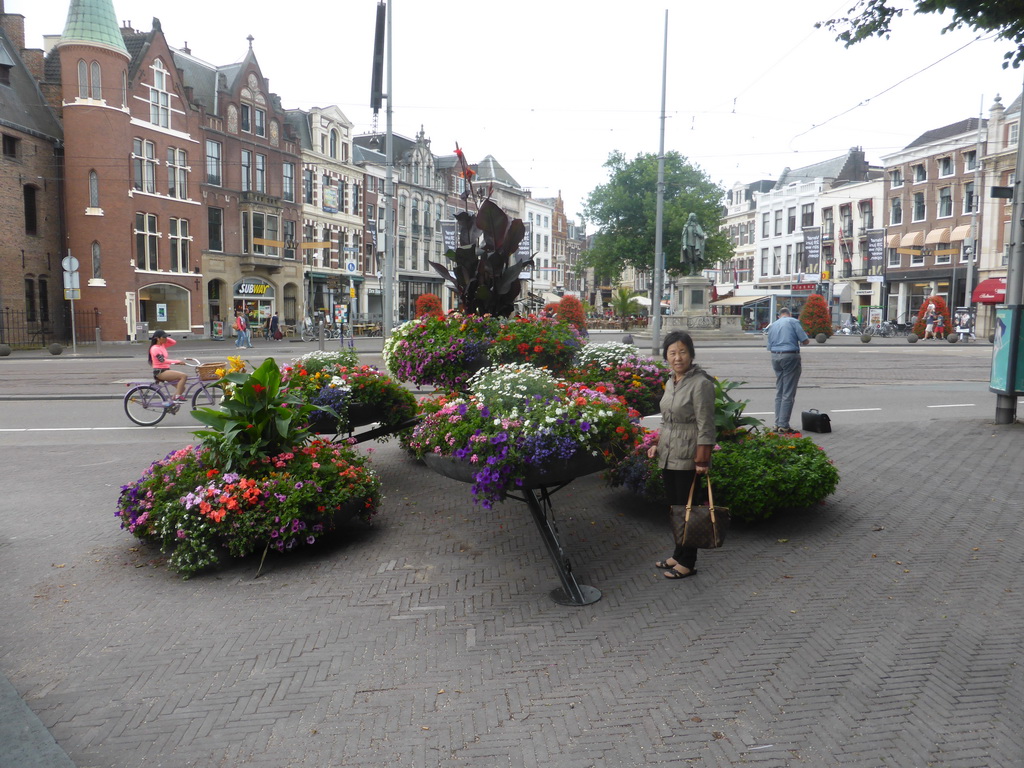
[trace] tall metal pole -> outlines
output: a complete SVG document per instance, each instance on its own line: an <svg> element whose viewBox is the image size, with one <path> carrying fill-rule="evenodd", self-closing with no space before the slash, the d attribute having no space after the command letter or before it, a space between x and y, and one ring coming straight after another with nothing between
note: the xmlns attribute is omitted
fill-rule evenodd
<svg viewBox="0 0 1024 768"><path fill-rule="evenodd" d="M385 194L386 201L385 220L384 281L382 294L383 314L382 333L385 339L389 337L393 328L394 312L394 288L396 280L395 263L395 238L396 230L394 218L394 209L395 193L393 179L394 151L393 144L392 37L392 6L395 0L387 0L386 9L386 67L387 71L386 84L386 157Z"/></svg>
<svg viewBox="0 0 1024 768"><path fill-rule="evenodd" d="M974 273L974 264L980 252L978 224L981 201L982 184L981 175L983 148L983 124L984 96L982 96L979 108L979 122L976 142L975 159L976 164L973 183L974 189L974 198L972 202L971 221L971 249L968 254L965 283L965 297L963 305L969 309L973 305L972 296Z"/></svg>
<svg viewBox="0 0 1024 768"><path fill-rule="evenodd" d="M1019 318L1020 307L1024 299L1024 152L1022 148L1023 142L1019 137L1018 141L1012 215L1012 245L1007 274L1005 306L1019 308L1011 315L1015 321ZM996 399L995 424L1010 424L1016 421L1017 396L1014 392L1016 381L1016 367L1021 364L1016 359L1016 351L1020 342L1020 322L1013 322L1007 334L1011 365L1008 377L1008 389L1012 394L997 394Z"/></svg>
<svg viewBox="0 0 1024 768"><path fill-rule="evenodd" d="M651 298L652 326L652 355L656 356L660 353L661 321L661 302L665 264L663 248L663 217L665 182L665 133L668 31L668 11L666 8L665 16L662 83L657 191L653 294Z"/></svg>

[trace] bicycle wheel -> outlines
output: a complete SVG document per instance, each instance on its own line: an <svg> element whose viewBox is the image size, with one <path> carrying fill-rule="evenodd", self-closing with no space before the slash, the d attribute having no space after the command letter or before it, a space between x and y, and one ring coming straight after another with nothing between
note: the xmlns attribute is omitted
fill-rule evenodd
<svg viewBox="0 0 1024 768"><path fill-rule="evenodd" d="M124 398L124 409L127 416L134 423L141 426L150 426L155 425L161 421L167 413L167 409L164 405L164 394L156 387L152 385L138 385L127 392Z"/></svg>
<svg viewBox="0 0 1024 768"><path fill-rule="evenodd" d="M224 398L224 391L222 386L217 383L213 383L197 387L194 393L191 401L193 409L205 407L208 408L219 408Z"/></svg>
<svg viewBox="0 0 1024 768"><path fill-rule="evenodd" d="M301 331L300 336L303 342L310 342L316 339L315 329L306 327L304 326Z"/></svg>

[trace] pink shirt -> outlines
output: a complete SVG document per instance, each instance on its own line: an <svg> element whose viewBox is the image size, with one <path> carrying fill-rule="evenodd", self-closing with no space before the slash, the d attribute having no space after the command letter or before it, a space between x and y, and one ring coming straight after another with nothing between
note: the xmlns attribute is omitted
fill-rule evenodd
<svg viewBox="0 0 1024 768"><path fill-rule="evenodd" d="M149 358L153 369L160 370L165 370L170 368L171 364L176 364L181 362L180 360L170 359L168 356L168 351L167 347L175 345L176 341L170 338L166 337L162 343L155 344L150 347L149 354Z"/></svg>

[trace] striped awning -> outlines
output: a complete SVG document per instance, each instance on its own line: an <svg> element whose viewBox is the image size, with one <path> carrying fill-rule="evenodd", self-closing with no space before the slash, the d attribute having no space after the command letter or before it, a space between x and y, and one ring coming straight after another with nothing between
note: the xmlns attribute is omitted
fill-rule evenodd
<svg viewBox="0 0 1024 768"><path fill-rule="evenodd" d="M930 230L925 238L925 244L929 245L949 243L950 239L950 229L946 227Z"/></svg>
<svg viewBox="0 0 1024 768"><path fill-rule="evenodd" d="M900 247L901 240L901 236L897 234L898 235L891 235L888 240L888 244L887 247L891 249Z"/></svg>
<svg viewBox="0 0 1024 768"><path fill-rule="evenodd" d="M970 237L972 229L971 223L966 225L961 225L953 228L950 237L950 242L962 241Z"/></svg>
<svg viewBox="0 0 1024 768"><path fill-rule="evenodd" d="M908 233L903 235L900 242L900 247L921 247L924 243L924 232L922 231Z"/></svg>

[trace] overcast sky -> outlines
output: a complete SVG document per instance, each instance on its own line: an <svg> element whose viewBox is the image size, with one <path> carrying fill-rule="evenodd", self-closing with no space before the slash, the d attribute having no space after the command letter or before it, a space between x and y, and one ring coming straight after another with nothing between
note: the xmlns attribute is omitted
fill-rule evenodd
<svg viewBox="0 0 1024 768"><path fill-rule="evenodd" d="M778 176L786 165L795 168L842 154L852 146L863 146L871 162L905 146L924 131L986 112L998 93L1006 106L1021 92L1022 72L1000 68L1007 45L965 30L941 35L941 17L908 15L896 22L891 39L868 41L848 50L813 23L845 12L854 0L805 0L684 3L673 0L630 0L607 12L591 0L518 0L514 3L392 0L394 63L394 132L411 137L423 126L435 154L451 154L457 141L472 163L491 153L535 197L563 196L568 214L579 218L586 194L608 178L603 164L613 149L632 156L658 152L666 9L669 19L665 149L678 151L723 186ZM293 1L262 12L240 0L114 0L116 17L148 32L155 15L172 47L189 46L196 57L221 66L243 59L250 34L261 69L286 108L339 105L360 133L371 130L370 73L376 0ZM42 35L62 33L70 0L6 0L6 12L26 15L27 46L42 46Z"/></svg>

